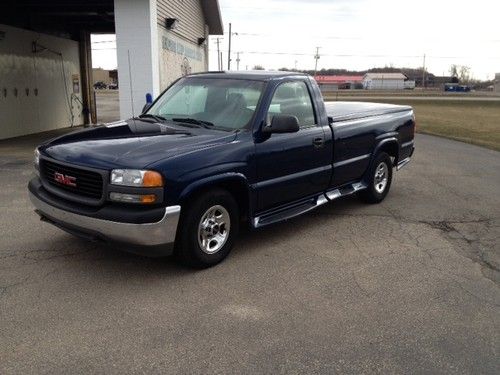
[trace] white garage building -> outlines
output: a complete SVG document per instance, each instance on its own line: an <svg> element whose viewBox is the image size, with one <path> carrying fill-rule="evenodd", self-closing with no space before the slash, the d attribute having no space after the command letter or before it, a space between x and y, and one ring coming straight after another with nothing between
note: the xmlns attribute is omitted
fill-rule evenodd
<svg viewBox="0 0 500 375"><path fill-rule="evenodd" d="M90 33L116 33L118 76L120 87L120 117L126 118L139 113L145 103L145 97L148 92L155 97L174 80L182 75L208 69L208 34L224 34L218 0L46 0L42 1L24 0L7 0L0 2L0 139L95 122L95 105L93 97Z"/></svg>
<svg viewBox="0 0 500 375"><path fill-rule="evenodd" d="M407 78L404 74L400 73L366 73L363 79L363 85L364 89L371 90L396 90L405 88L405 82Z"/></svg>

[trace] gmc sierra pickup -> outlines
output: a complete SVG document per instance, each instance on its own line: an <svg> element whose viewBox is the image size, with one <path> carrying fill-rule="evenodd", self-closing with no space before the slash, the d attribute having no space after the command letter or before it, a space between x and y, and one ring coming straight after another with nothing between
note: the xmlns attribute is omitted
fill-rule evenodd
<svg viewBox="0 0 500 375"><path fill-rule="evenodd" d="M124 250L156 256L175 254L186 263L199 267L211 266L226 258L235 241L240 224L245 223L254 229L294 217L343 196L356 193L366 202L377 203L385 198L391 185L393 169L399 169L409 162L414 149L415 118L411 107L382 104L347 102L324 103L319 89L312 77L295 73L271 72L216 72L190 75L177 80L137 117L68 134L42 144L35 151L36 176L29 183L29 196L40 218L72 234L94 240L103 240L117 244Z"/></svg>

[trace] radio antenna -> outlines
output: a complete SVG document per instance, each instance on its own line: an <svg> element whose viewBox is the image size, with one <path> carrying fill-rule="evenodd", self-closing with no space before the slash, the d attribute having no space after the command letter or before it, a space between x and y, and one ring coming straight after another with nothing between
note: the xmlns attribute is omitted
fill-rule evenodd
<svg viewBox="0 0 500 375"><path fill-rule="evenodd" d="M134 104L133 93L133 86L131 70L131 69L130 50L127 50L128 60L129 79L130 85L130 95L132 114L132 118L135 118Z"/></svg>

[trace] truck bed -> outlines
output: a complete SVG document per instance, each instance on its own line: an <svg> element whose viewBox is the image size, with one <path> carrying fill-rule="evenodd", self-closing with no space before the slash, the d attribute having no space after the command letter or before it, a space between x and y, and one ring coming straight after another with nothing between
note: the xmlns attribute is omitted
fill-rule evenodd
<svg viewBox="0 0 500 375"><path fill-rule="evenodd" d="M392 113L403 112L412 110L411 106L363 102L346 102L337 101L333 102L325 102L325 107L328 115L334 122L338 122L363 118L388 114Z"/></svg>

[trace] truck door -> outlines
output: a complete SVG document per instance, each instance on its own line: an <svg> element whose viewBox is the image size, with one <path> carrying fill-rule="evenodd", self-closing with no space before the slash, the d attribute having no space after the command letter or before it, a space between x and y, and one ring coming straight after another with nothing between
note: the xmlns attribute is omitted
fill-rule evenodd
<svg viewBox="0 0 500 375"><path fill-rule="evenodd" d="M328 186L331 174L331 150L325 146L325 136L323 128L319 123L317 114L315 112L309 89L305 82L301 80L282 82L275 90L267 112L266 121L270 121L274 115L281 114L293 115L298 118L300 127L299 132L287 134L273 134L256 143L256 148L258 211L266 210L325 190Z"/></svg>

